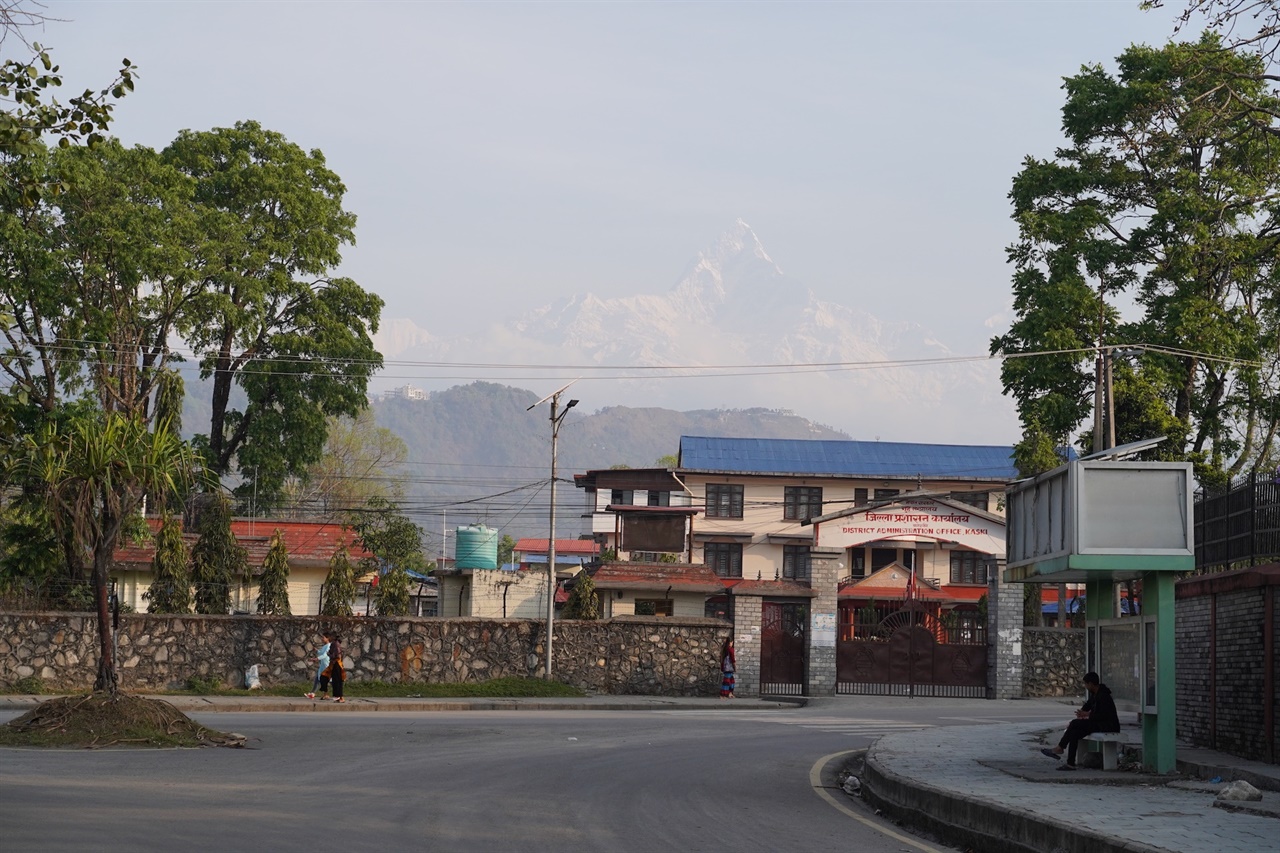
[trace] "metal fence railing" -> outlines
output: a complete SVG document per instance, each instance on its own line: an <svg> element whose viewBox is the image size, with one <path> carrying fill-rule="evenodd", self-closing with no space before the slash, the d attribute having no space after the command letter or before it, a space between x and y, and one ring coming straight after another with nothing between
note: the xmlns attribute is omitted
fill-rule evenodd
<svg viewBox="0 0 1280 853"><path fill-rule="evenodd" d="M1249 567L1280 559L1280 471L1276 474L1254 472L1234 482L1230 488L1220 493L1198 495L1195 504L1196 571L1207 572Z"/></svg>

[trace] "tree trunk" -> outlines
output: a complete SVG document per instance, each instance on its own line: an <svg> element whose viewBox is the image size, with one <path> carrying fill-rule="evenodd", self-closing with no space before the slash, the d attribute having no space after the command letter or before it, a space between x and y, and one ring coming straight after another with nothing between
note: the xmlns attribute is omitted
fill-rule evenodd
<svg viewBox="0 0 1280 853"><path fill-rule="evenodd" d="M107 585L107 563L96 554L93 572L93 579L97 609L100 652L98 671L94 686L94 691L105 691L115 695L118 685L118 680L113 651L113 630L112 617Z"/></svg>

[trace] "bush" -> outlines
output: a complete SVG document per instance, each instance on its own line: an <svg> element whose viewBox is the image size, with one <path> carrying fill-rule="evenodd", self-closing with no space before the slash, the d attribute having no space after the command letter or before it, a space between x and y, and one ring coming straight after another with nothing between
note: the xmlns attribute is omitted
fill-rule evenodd
<svg viewBox="0 0 1280 853"><path fill-rule="evenodd" d="M33 675L21 678L14 682L12 686L12 691L17 693L26 694L40 694L44 692L45 687L42 679Z"/></svg>
<svg viewBox="0 0 1280 853"><path fill-rule="evenodd" d="M187 678L184 686L186 690L194 693L205 694L217 693L222 687L221 681L213 677L191 676Z"/></svg>

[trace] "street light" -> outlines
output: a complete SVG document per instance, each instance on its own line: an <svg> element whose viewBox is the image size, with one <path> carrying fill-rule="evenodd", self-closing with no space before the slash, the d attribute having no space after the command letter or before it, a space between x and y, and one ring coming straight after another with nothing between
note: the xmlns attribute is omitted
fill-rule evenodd
<svg viewBox="0 0 1280 853"><path fill-rule="evenodd" d="M574 383L570 383L531 405L526 411L530 411L544 402L550 400L550 419L552 426L548 558L546 652L545 657L544 676L547 681L552 678L552 657L554 610L556 584L555 569L556 513L557 450L559 428L569 410L580 402L576 399L570 399L565 406L563 411L559 411L559 396Z"/></svg>

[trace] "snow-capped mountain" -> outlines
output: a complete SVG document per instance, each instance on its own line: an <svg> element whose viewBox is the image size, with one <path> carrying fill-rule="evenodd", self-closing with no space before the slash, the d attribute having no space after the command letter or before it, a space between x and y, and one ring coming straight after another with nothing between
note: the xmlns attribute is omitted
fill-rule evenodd
<svg viewBox="0 0 1280 853"><path fill-rule="evenodd" d="M884 322L857 307L857 293L838 294L839 302L824 298L784 273L746 222L740 220L691 262L675 285L665 292L604 299L589 293L567 296L500 323L474 339L434 337L403 321L389 321L376 340L386 359L536 365L525 382L504 371L508 383L537 389L552 385L546 365L563 366L555 375L582 378L574 393L589 407L623 404L683 409L760 407L789 410L863 438L964 443L998 443L1017 439L1012 406L1001 395L995 362L885 366L889 362L948 359L953 354L931 334L911 321ZM413 384L433 389L459 383L457 379L435 384L426 376Z"/></svg>

